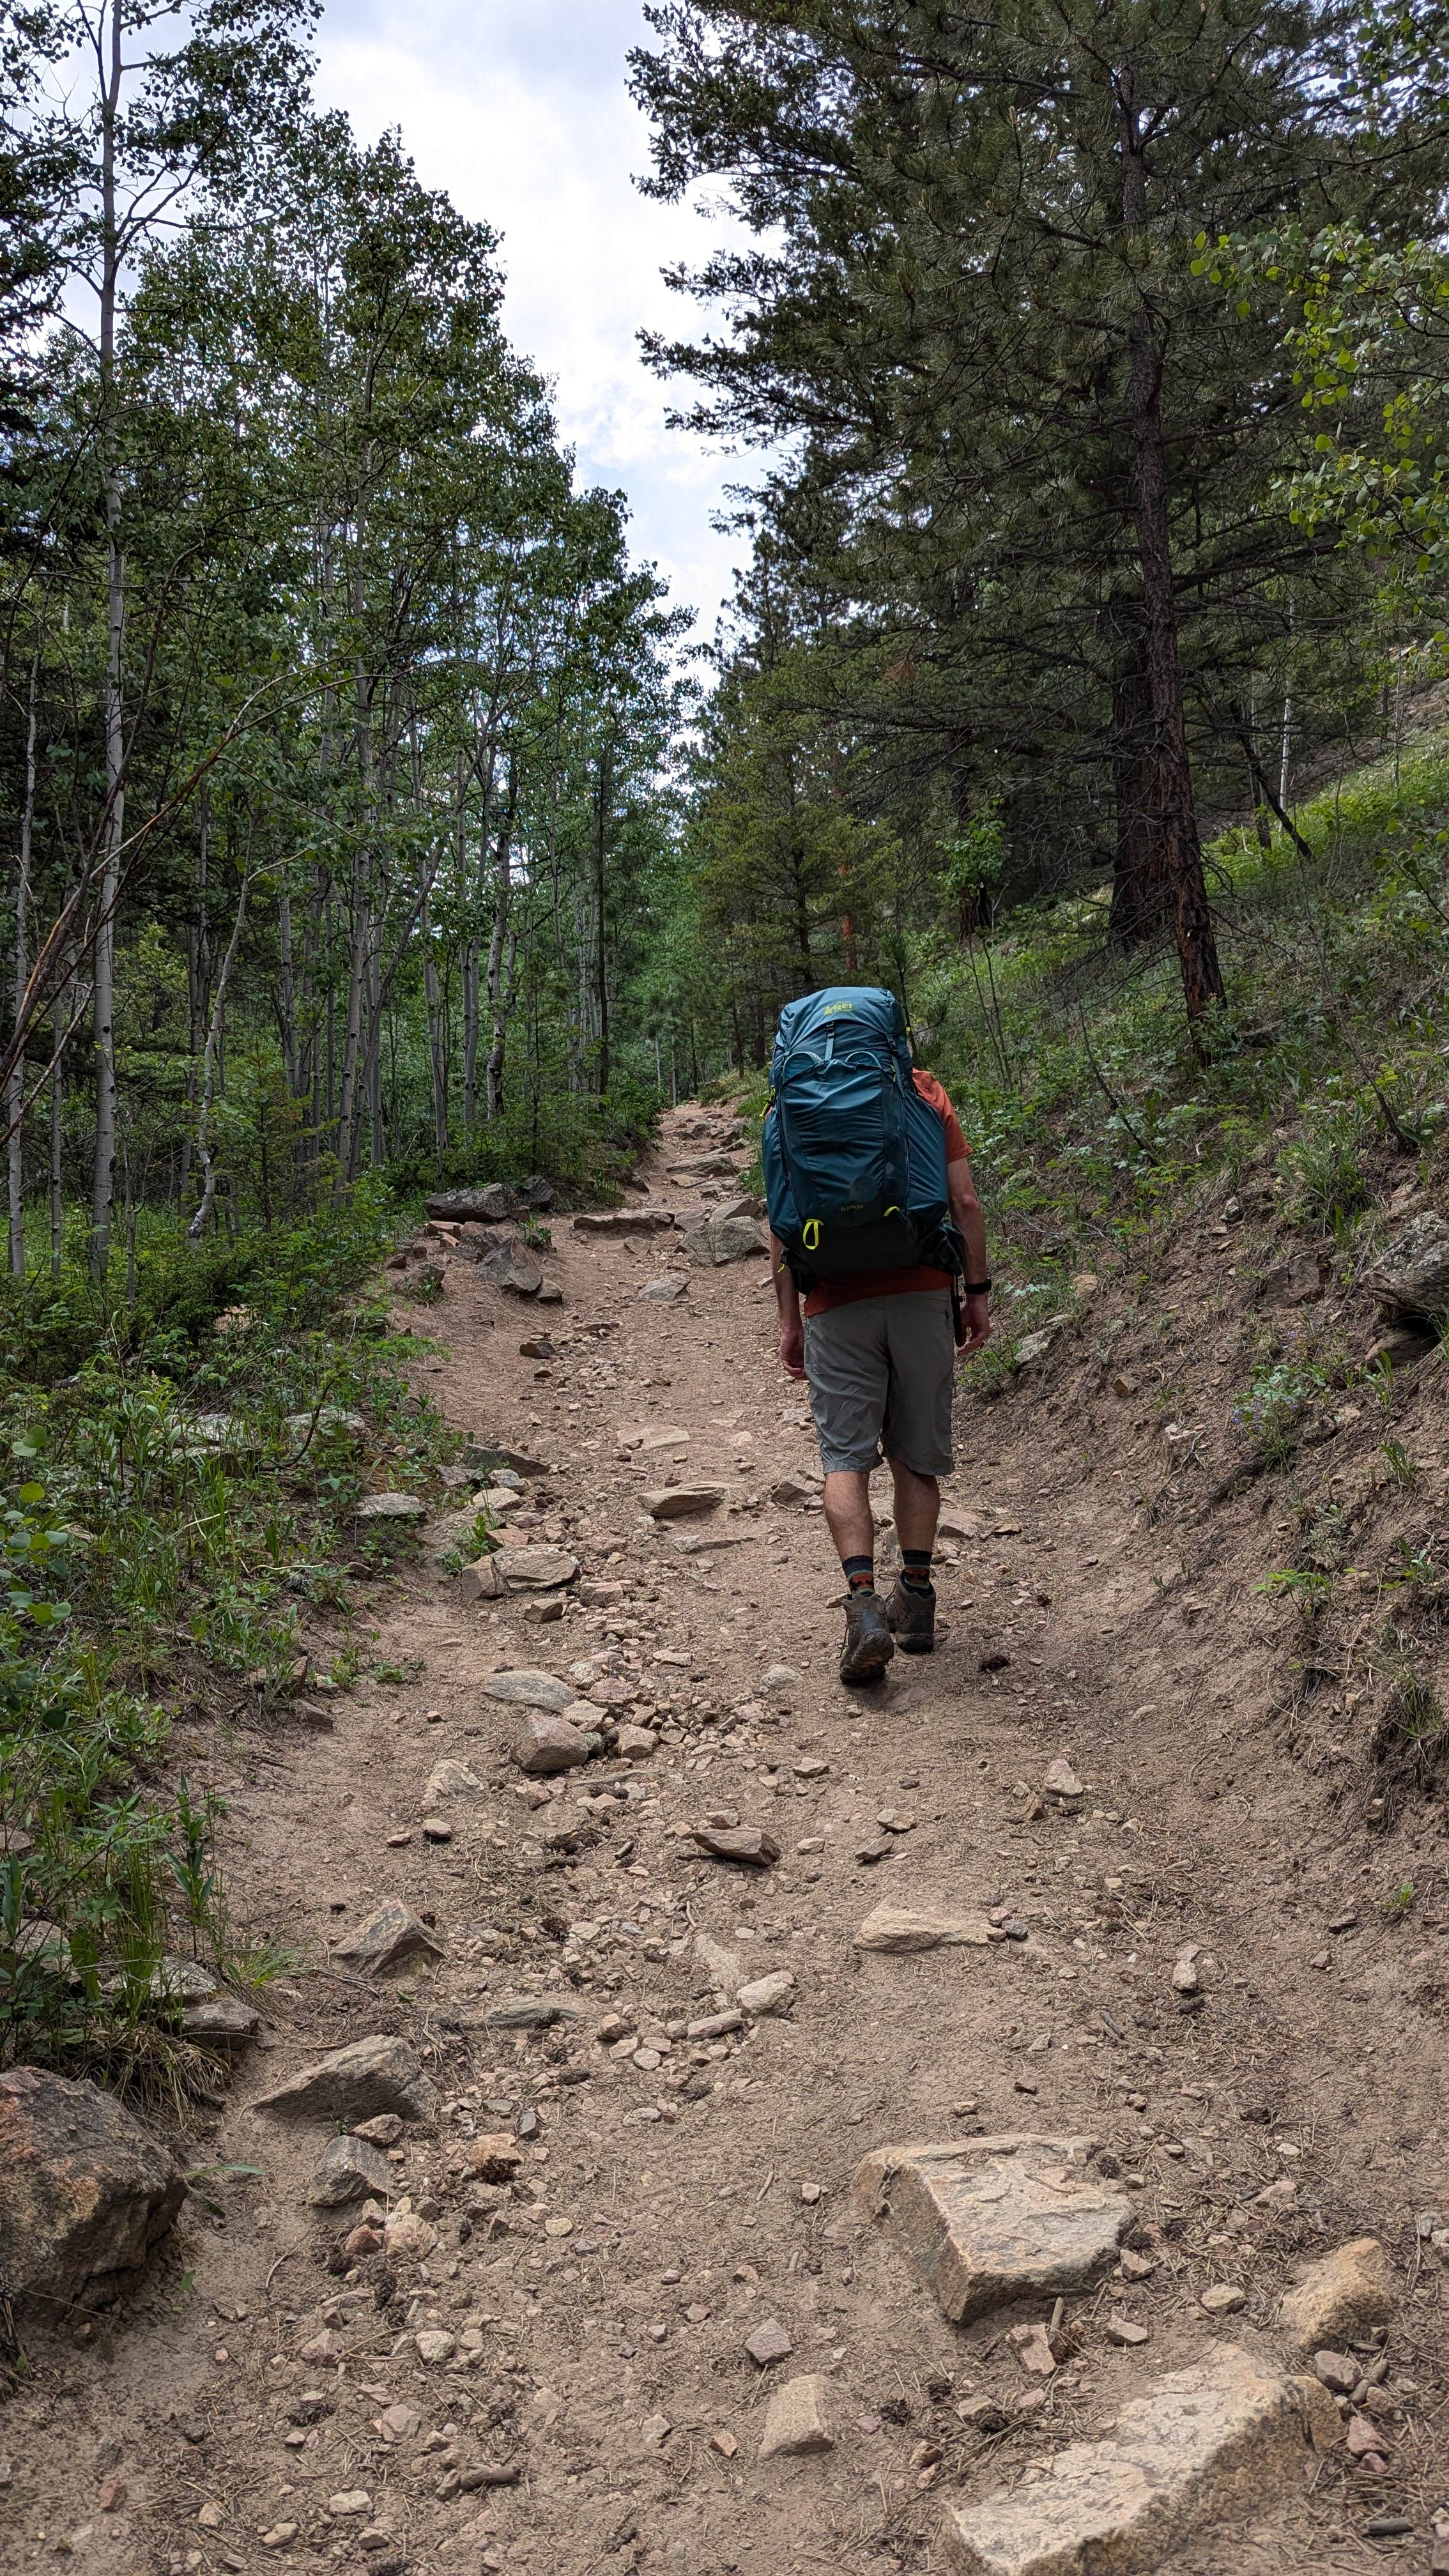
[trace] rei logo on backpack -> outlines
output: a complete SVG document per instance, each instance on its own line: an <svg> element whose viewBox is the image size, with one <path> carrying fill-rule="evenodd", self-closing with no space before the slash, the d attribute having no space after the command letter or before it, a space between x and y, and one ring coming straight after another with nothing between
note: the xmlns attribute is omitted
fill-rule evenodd
<svg viewBox="0 0 1449 2576"><path fill-rule="evenodd" d="M950 1222L942 1120L914 1088L910 1045L901 1005L886 989L828 988L788 1004L780 1016L771 1066L771 1100L763 1130L763 1162L769 1218L791 1271L802 1285L847 1274L894 1269L923 1261L957 1275L962 1263L961 1239Z"/></svg>

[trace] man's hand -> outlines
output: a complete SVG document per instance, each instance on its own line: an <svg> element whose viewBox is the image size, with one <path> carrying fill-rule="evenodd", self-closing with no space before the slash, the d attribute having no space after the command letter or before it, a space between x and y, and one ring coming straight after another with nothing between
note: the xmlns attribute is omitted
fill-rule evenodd
<svg viewBox="0 0 1449 2576"><path fill-rule="evenodd" d="M991 1336L992 1326L989 1310L989 1297L984 1295L966 1297L963 1301L963 1312L967 1331L966 1338L961 1345L959 1355L963 1359L972 1355L983 1347Z"/></svg>
<svg viewBox="0 0 1449 2576"><path fill-rule="evenodd" d="M782 1367L789 1376L797 1380L805 1378L803 1321L797 1308L793 1316L782 1312L781 1319L779 1354Z"/></svg>

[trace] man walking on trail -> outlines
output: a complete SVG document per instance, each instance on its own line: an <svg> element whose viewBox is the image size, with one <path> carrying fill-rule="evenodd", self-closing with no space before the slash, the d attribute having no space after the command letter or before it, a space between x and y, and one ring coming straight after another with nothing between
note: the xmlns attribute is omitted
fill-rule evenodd
<svg viewBox="0 0 1449 2576"><path fill-rule="evenodd" d="M938 1478L951 1471L954 1357L981 1349L991 1333L984 1221L963 1133L942 1084L913 1062L904 1020L893 996L870 988L835 988L786 1007L777 1036L764 1150L783 1368L807 1380L825 1474L824 1513L848 1583L841 1680L855 1684L880 1679L896 1649L925 1654L934 1648L935 1591L930 1576L940 1501ZM883 1452L892 1474L902 1573L885 1603L875 1591L870 1477Z"/></svg>

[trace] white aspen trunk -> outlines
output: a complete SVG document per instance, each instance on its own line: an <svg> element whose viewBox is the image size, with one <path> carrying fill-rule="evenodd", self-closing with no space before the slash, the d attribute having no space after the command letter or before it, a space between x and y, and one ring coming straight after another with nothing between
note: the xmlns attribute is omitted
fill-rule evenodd
<svg viewBox="0 0 1449 2576"><path fill-rule="evenodd" d="M38 643L31 665L27 713L25 783L21 822L15 922L14 989L15 1024L19 1028L28 978L28 923L37 768L36 756L39 665ZM23 1280L26 1269L21 1121L25 1097L25 1057L23 1048L17 1055L8 1086L8 1203L11 1274Z"/></svg>
<svg viewBox="0 0 1449 2576"><path fill-rule="evenodd" d="M203 1057L201 1101L198 1116L197 1152L203 1175L203 1195L188 1230L190 1241L198 1241L205 1229L215 1199L216 1169L210 1130L228 980L245 921L250 883L250 861L243 875L232 932L219 971Z"/></svg>

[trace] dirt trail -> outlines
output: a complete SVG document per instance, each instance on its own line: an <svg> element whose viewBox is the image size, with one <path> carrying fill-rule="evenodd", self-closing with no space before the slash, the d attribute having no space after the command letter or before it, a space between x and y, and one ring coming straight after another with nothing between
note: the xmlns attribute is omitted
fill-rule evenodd
<svg viewBox="0 0 1449 2576"><path fill-rule="evenodd" d="M38 2570L69 2550L98 2571L351 2567L586 2576L676 2568L705 2576L853 2576L944 2568L943 2508L1015 2483L1220 2336L1273 2354L1278 2300L1297 2263L1362 2232L1384 2239L1399 2278L1384 2471L1332 2455L1297 2499L1177 2551L1175 2576L1429 2565L1429 2518L1448 2477L1443 2265L1414 2222L1449 2201L1435 1922L1383 1923L1369 1895L1370 1848L1283 1749L1281 1614L1254 1598L1236 1521L1182 1578L1181 1546L1137 1510L1130 1438L1103 1432L1075 1380L961 1408L936 1658L896 1662L878 1693L851 1697L836 1681L838 1579L819 1510L767 1499L783 1475L815 1468L802 1394L778 1374L764 1262L690 1268L679 1237L591 1240L558 1221L548 1262L565 1306L529 1309L452 1263L419 1381L457 1425L546 1462L527 1483L526 1534L566 1542L620 1602L534 1625L517 1600L466 1611L431 1570L379 1591L367 1663L403 1672L335 1700L336 1732L305 1736L287 1718L209 1751L230 1803L226 1863L242 1916L293 1944L305 1966L264 1998L269 2027L194 2164L201 2199L131 2307L46 2355L0 2429L7 2567ZM1024 2128L1094 2137L1129 2179L1152 2269L1070 2303L1071 2350L1044 2390L1003 2332L1038 2303L954 2331L849 2203L852 2172L871 2147ZM327 2133L281 2126L249 2103L320 2050L375 2031L405 2033L425 2055L444 2107L393 2151L395 2184L424 2222L423 2259L337 2253L359 2212L309 2210L305 2191ZM516 1713L483 1695L492 1671L582 1662L656 1714L653 1760L597 1763L536 1807L503 1753ZM745 2340L768 2319L790 2336L789 2370L825 2373L834 2450L760 2462L760 2425L781 2369L755 2365ZM1030 1937L912 1957L862 1956L852 1937L879 1902L957 1912L1005 1905ZM433 1921L445 1954L370 1985L328 1961L330 1942L389 1894ZM743 1976L793 1972L793 2010L691 2042L683 2027L714 2009L696 1935L732 1951ZM724 1134L727 1116L688 1108L644 1169L652 1204L698 1212L702 1190L666 1175ZM708 1522L646 1523L638 1494L667 1468L726 1482L738 1506ZM707 1859L676 1830L716 1812L770 1830L780 1865L754 1873ZM461 2170L473 2130L519 2137L521 2186L480 2190ZM555 1999L578 2015L537 2032L489 2028L488 2014L521 1997ZM482 1784L445 1804L451 1841L423 1837L445 1758ZM1037 1795L1058 1755L1085 1784L1073 1807ZM1198 2297L1225 2280L1247 2292L1242 2313L1215 2324ZM645 1473L620 1434L683 1434ZM552 1854L541 1829L572 1814L583 1848ZM1194 1947L1202 2001L1174 1990L1173 1966ZM510 2486L459 2483L470 2467L518 2465ZM1386 2510L1411 2521L1404 2542L1363 2537ZM1109 2314L1148 2328L1139 2349L1107 2340ZM640 1300L658 1276L689 1279L676 1303ZM457 2349L429 2367L415 2340L433 2328ZM688 1555L674 1542L701 1530L736 1543ZM518 1346L544 1330L558 1356L540 1364ZM609 1817L576 1802L617 1780Z"/></svg>

